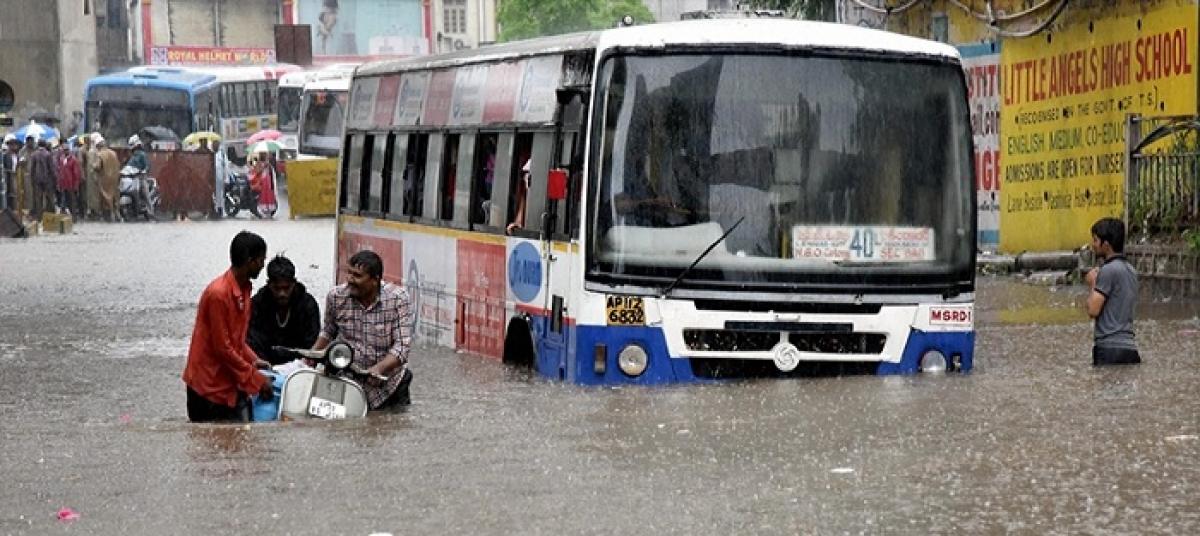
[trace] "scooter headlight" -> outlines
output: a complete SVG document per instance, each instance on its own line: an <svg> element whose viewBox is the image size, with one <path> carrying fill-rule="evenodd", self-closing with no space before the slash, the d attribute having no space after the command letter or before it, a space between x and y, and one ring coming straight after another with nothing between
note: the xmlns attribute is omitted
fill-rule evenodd
<svg viewBox="0 0 1200 536"><path fill-rule="evenodd" d="M354 351L347 343L339 342L331 345L326 352L326 359L328 364L332 367L339 370L349 367L353 360Z"/></svg>
<svg viewBox="0 0 1200 536"><path fill-rule="evenodd" d="M648 354L642 347L636 344L631 344L624 346L618 355L618 365L621 371L627 375L632 377L636 377L644 373L648 365Z"/></svg>

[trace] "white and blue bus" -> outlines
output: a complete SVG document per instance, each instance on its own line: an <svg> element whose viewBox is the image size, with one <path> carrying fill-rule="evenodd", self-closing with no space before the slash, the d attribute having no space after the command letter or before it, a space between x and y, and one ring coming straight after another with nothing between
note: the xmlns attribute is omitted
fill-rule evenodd
<svg viewBox="0 0 1200 536"><path fill-rule="evenodd" d="M323 77L306 83L303 89L300 107L301 113L298 130L298 151L301 157L335 157L340 155L345 113L348 109L350 83L353 71Z"/></svg>
<svg viewBox="0 0 1200 536"><path fill-rule="evenodd" d="M278 112L277 129L283 134L279 141L290 159L299 152L299 136L305 88L310 83L323 80L349 80L357 63L340 63L325 66L320 68L288 73L279 79L277 105Z"/></svg>
<svg viewBox="0 0 1200 536"><path fill-rule="evenodd" d="M215 131L222 135L226 142L243 145L246 138L260 130L274 128L277 120L276 110L277 80L285 73L296 70L295 66L281 64L266 66L228 67L222 66L138 66L125 71L98 76L89 80L85 88L85 130L99 132L113 145L123 145L128 137L145 127L156 126L167 127L181 138L196 131Z"/></svg>
<svg viewBox="0 0 1200 536"><path fill-rule="evenodd" d="M667 23L537 39L436 56L367 64L355 72L343 141L336 239L339 279L350 254L370 248L384 257L386 280L407 286L414 302L417 340L534 367L540 374L581 384L655 384L764 374L787 375L832 366L889 374L972 369L974 344L975 207L971 133L963 72L957 50L944 44L855 27L785 20L750 19Z"/></svg>

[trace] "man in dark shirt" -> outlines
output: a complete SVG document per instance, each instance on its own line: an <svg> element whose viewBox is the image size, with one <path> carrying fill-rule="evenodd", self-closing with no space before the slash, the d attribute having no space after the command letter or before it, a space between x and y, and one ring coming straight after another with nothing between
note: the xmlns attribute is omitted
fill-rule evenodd
<svg viewBox="0 0 1200 536"><path fill-rule="evenodd" d="M256 293L252 300L251 320L248 335L248 342L259 358L276 365L291 361L291 357L272 351L273 346L301 349L310 348L317 340L321 330L318 304L302 283L296 281L294 264L284 256L280 255L273 258L267 265L267 284Z"/></svg>
<svg viewBox="0 0 1200 536"><path fill-rule="evenodd" d="M1093 365L1126 364L1140 363L1140 357L1134 337L1133 316L1139 291L1136 271L1124 258L1125 225L1115 218L1102 218L1091 227L1091 248L1104 263L1100 266L1089 271L1086 277L1090 290L1086 305L1088 315L1095 320L1093 355Z"/></svg>

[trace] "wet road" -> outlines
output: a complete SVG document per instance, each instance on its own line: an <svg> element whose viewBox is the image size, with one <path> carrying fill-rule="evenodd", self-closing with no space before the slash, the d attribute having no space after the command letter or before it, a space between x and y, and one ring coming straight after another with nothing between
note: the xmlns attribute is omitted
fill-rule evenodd
<svg viewBox="0 0 1200 536"><path fill-rule="evenodd" d="M852 377L639 389L580 388L542 380L473 356L424 349L414 354L414 405L406 412L371 416L363 421L268 423L247 427L186 424L181 373L199 291L227 265L228 240L241 228L253 229L296 261L300 277L320 298L332 279L332 224L329 220L77 225L77 234L0 243L0 534L198 534L203 533L394 534L846 534L1200 534L1200 428L1196 386L1200 384L1200 327L1194 302L1147 303L1136 326L1146 364L1098 371L1090 368L1090 327L1078 306L1083 289L1028 286L1008 279L981 279L976 372L966 377ZM63 506L80 513L72 523L55 520Z"/></svg>

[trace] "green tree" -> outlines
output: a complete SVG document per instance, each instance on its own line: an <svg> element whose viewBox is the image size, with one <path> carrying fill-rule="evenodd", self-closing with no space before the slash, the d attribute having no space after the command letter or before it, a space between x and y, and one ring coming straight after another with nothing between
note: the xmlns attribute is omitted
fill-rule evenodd
<svg viewBox="0 0 1200 536"><path fill-rule="evenodd" d="M500 31L500 41L508 41L612 27L625 15L631 15L638 24L653 22L652 13L638 0L502 0L497 15Z"/></svg>

